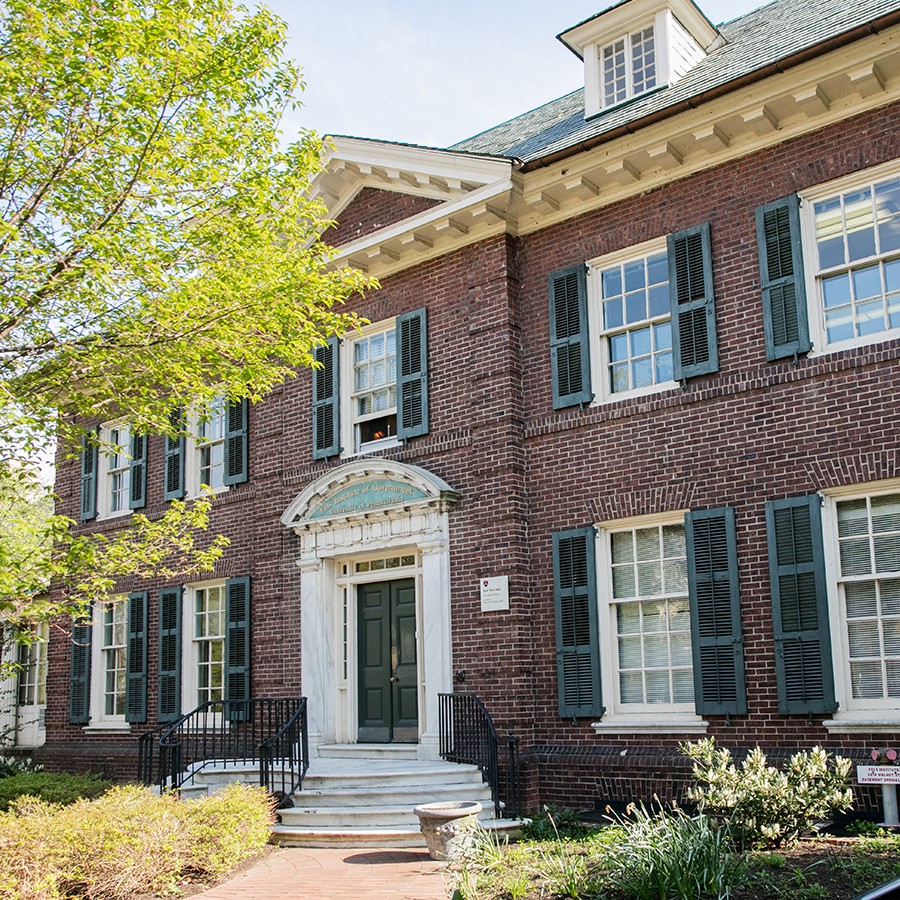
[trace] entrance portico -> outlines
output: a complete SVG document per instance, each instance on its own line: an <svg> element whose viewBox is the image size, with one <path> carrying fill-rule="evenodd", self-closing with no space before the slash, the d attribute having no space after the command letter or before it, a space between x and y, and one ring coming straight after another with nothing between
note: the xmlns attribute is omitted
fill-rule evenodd
<svg viewBox="0 0 900 900"><path fill-rule="evenodd" d="M420 468L386 460L366 458L353 461L330 470L298 495L282 516L282 523L299 537L298 565L301 569L301 687L308 700L310 746L373 740L418 741L418 758L438 758L438 693L452 691L449 547L449 510L459 497L442 479ZM360 609L360 597L371 598L380 591L403 597L396 648L382 629L391 629L391 601L384 602L386 620ZM391 703L396 698L401 724L380 730L368 721L379 704ZM371 647L384 637L387 657L378 661ZM377 622L361 642L360 623ZM376 664L361 666L359 656L362 648Z"/></svg>

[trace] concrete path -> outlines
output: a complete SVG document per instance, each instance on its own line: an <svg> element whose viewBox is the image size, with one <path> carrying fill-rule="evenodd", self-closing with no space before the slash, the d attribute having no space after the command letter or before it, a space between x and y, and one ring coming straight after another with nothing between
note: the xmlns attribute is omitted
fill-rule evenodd
<svg viewBox="0 0 900 900"><path fill-rule="evenodd" d="M447 900L450 894L450 877L442 863L431 860L426 850L407 849L331 849L282 847L274 850L266 858L216 887L195 896L204 900L340 900Z"/></svg>

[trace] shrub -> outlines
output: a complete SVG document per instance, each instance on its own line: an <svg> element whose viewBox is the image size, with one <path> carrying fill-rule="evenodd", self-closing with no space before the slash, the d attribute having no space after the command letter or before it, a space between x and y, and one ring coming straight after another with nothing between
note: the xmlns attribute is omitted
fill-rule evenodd
<svg viewBox="0 0 900 900"><path fill-rule="evenodd" d="M609 868L609 881L628 898L635 900L695 900L699 897L726 897L743 870L743 859L732 852L726 828L702 814L691 817L678 808L653 813L641 805L630 808L630 816L619 820L619 840L610 847Z"/></svg>
<svg viewBox="0 0 900 900"><path fill-rule="evenodd" d="M189 857L187 868L193 873L203 876L217 876L227 871L260 851L268 841L273 820L274 801L263 788L234 784L202 800L181 804L179 812L189 840Z"/></svg>
<svg viewBox="0 0 900 900"><path fill-rule="evenodd" d="M30 771L42 771L42 766L33 766L30 758L0 755L0 780L17 774Z"/></svg>
<svg viewBox="0 0 900 900"><path fill-rule="evenodd" d="M528 816L530 820L523 823L520 830L520 837L525 840L540 841L546 841L560 839L569 839L578 840L582 839L591 833L593 829L582 821L578 813L570 809L562 809L552 806L545 806L539 811Z"/></svg>
<svg viewBox="0 0 900 900"><path fill-rule="evenodd" d="M0 780L0 811L6 811L17 798L27 795L38 797L49 803L65 805L73 803L82 798L97 798L111 787L111 782L104 780L96 775L75 775L37 771L24 771Z"/></svg>
<svg viewBox="0 0 900 900"><path fill-rule="evenodd" d="M259 851L268 839L272 814L269 796L259 789L236 785L209 798L183 803L170 795L160 797L143 788L132 786L115 787L97 800L80 800L69 806L59 807L29 796L15 802L11 813L0 814L0 897L4 900L57 900L62 897L82 897L91 900L124 900L140 894L172 892L176 882L185 876L222 874Z"/></svg>
<svg viewBox="0 0 900 900"><path fill-rule="evenodd" d="M832 756L820 747L793 755L784 771L768 766L765 754L758 746L748 754L739 769L734 765L729 750L715 748L714 738L683 744L681 750L694 762L693 775L698 784L687 793L703 812L721 814L729 824L733 838L739 847L777 847L794 841L802 833L812 831L817 823L827 819L836 811L845 811L852 806L852 791L848 788L851 760Z"/></svg>

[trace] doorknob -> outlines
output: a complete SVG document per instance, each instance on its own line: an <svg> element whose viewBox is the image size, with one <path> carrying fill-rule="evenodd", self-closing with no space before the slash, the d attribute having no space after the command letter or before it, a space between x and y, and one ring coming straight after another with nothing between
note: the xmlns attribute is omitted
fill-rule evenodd
<svg viewBox="0 0 900 900"><path fill-rule="evenodd" d="M399 678L395 676L391 676L389 680L391 684L395 683L399 681Z"/></svg>

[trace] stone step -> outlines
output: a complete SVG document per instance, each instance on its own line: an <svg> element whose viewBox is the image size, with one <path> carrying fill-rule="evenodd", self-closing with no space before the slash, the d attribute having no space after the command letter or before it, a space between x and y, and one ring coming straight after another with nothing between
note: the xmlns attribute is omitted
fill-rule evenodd
<svg viewBox="0 0 900 900"><path fill-rule="evenodd" d="M426 785L446 783L468 783L477 784L483 781L482 776L477 767L450 763L434 762L420 762L415 764L396 762L369 761L368 765L348 765L342 768L312 764L303 781L302 791L321 790L345 790L362 789L397 783L408 785ZM334 763L348 761L335 759Z"/></svg>
<svg viewBox="0 0 900 900"><path fill-rule="evenodd" d="M425 841L418 827L374 828L294 828L284 825L276 825L272 831L272 842L286 846L359 849L386 847L417 848L425 846ZM511 819L497 819L480 822L485 831L502 837L506 836L512 839L516 836L522 823Z"/></svg>
<svg viewBox="0 0 900 900"><path fill-rule="evenodd" d="M356 744L339 744L319 745L316 751L318 758L327 759L357 759L362 758L367 760L376 759L418 759L418 744L374 744L358 743Z"/></svg>
<svg viewBox="0 0 900 900"><path fill-rule="evenodd" d="M404 805L323 807L295 807L278 810L278 815L283 825L299 828L311 827L316 828L324 827L335 828L353 827L357 828L402 827L418 828L418 820L414 812L414 806ZM487 805L481 800L483 808L478 818L487 821L492 820L493 808L489 800ZM295 804L298 799L295 794Z"/></svg>
<svg viewBox="0 0 900 900"><path fill-rule="evenodd" d="M364 785L347 788L330 788L318 789L305 784L294 796L294 807L337 807L352 806L407 805L411 807L425 803L461 799L471 799L490 802L490 788L479 780L450 783L437 781L419 784L409 784L399 780L387 782L382 781L369 786Z"/></svg>

